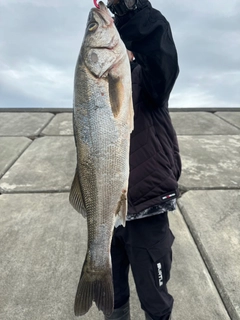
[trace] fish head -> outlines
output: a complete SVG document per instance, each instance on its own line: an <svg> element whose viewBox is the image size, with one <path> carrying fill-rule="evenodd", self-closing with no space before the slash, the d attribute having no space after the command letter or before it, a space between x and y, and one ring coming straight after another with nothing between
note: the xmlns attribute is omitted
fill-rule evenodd
<svg viewBox="0 0 240 320"><path fill-rule="evenodd" d="M101 0L99 3L99 8L92 8L89 14L85 35L85 45L88 45L90 47L95 47L100 48L102 47L111 49L117 44L116 29L113 18L111 16L107 8Z"/></svg>
<svg viewBox="0 0 240 320"><path fill-rule="evenodd" d="M87 23L87 25L83 42L81 49L81 56L90 72L98 77L107 76L108 69L112 67L118 60L121 60L122 56L126 53L126 49L115 26L114 21L104 3L101 0L99 3L99 8L94 8L90 11Z"/></svg>

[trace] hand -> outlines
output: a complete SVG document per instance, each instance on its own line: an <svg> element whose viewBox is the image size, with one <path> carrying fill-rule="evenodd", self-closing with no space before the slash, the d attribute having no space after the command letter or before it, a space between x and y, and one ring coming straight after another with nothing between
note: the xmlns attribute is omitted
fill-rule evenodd
<svg viewBox="0 0 240 320"><path fill-rule="evenodd" d="M108 0L108 2L107 6L111 11L114 14L121 16L125 15L128 12L137 8L136 4L137 2L137 0Z"/></svg>
<svg viewBox="0 0 240 320"><path fill-rule="evenodd" d="M130 10L133 9L136 3L136 0L108 0L108 2L107 6L109 7L113 5L115 6L116 5L120 3L125 3L126 7Z"/></svg>

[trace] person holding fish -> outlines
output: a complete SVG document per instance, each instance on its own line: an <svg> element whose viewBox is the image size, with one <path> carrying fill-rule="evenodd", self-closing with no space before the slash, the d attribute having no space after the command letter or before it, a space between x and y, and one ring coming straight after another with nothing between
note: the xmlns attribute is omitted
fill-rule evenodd
<svg viewBox="0 0 240 320"><path fill-rule="evenodd" d="M101 1L94 0L95 7L90 10L85 33L75 69L73 115L73 123L77 160L77 166L69 197L70 203L87 220L88 236L86 257L82 269L75 299L74 310L76 316L82 316L88 312L94 301L98 309L102 311L106 320L130 320L129 289L128 277L130 265L139 299L147 320L170 320L173 307L173 297L168 293L167 285L170 275L174 237L169 227L168 212L175 210L178 194L178 181L181 171L181 162L176 134L171 121L168 109L168 100L179 71L177 54L169 23L159 11L153 8L149 0L108 0L107 6ZM114 20L107 8L114 14ZM134 319L138 319L138 315L134 315Z"/></svg>
<svg viewBox="0 0 240 320"><path fill-rule="evenodd" d="M111 249L114 289L114 313L109 317L104 318L110 320L130 320L128 272L131 267L139 299L147 319L160 320L170 320L173 307L173 297L168 293L167 285L170 275L172 256L171 248L174 238L169 226L167 212L175 210L177 197L179 193L177 182L180 176L181 164L177 139L168 111L168 104L169 96L179 72L177 53L173 39L169 23L161 13L153 8L148 0L109 0L107 6L114 15L115 24L131 58L133 104L134 108L134 129L131 135L130 144L130 170L128 194L128 210L126 228L120 226L114 230ZM136 314L133 319L138 319Z"/></svg>

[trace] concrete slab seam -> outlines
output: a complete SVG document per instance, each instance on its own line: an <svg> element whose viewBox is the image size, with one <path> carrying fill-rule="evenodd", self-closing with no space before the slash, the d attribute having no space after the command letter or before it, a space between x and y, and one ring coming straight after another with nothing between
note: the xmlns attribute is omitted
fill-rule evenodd
<svg viewBox="0 0 240 320"><path fill-rule="evenodd" d="M55 116L52 112L52 116L49 120L48 122L47 120L47 122L41 129L38 135L38 137L41 137L42 135L43 130L46 128L55 117L56 115ZM50 111L49 113L51 113Z"/></svg>
<svg viewBox="0 0 240 320"><path fill-rule="evenodd" d="M231 320L240 320L240 316L235 309L235 308L226 290L225 289L223 284L216 271L215 270L214 266L200 238L191 221L187 212L182 204L178 202L178 207L181 214L188 228L194 242L204 263L213 282L215 286L221 300Z"/></svg>
<svg viewBox="0 0 240 320"><path fill-rule="evenodd" d="M4 176L11 168L19 159L28 148L29 148L33 141L32 142L30 138L28 138L30 141L28 145L21 151L16 159L12 161L6 170L6 172L4 174L0 175L0 181ZM1 191L1 187L0 189L0 193L2 193Z"/></svg>
<svg viewBox="0 0 240 320"><path fill-rule="evenodd" d="M60 134L62 135L56 134L41 134L41 137L60 137L58 136L63 137L73 137L73 134L68 134L70 135L64 134Z"/></svg>
<svg viewBox="0 0 240 320"><path fill-rule="evenodd" d="M69 190L61 190L63 189L55 190L38 190L30 191L32 190L26 191L8 191L2 190L0 187L0 195L3 194L1 195L20 194L26 195L31 194L58 194L62 193L65 194L70 192L70 187Z"/></svg>
<svg viewBox="0 0 240 320"><path fill-rule="evenodd" d="M240 135L240 129L239 132L239 133L223 134L218 134L216 133L210 135L212 136L236 136ZM189 134L185 134L177 133L177 137L178 136L184 137L182 136L191 137L195 137L200 135L198 134L192 134L194 133ZM201 136L206 137L204 136L209 136L209 135L207 132L206 134L202 133ZM239 128L236 127L236 129L239 129Z"/></svg>
<svg viewBox="0 0 240 320"><path fill-rule="evenodd" d="M237 187L230 186L232 187L226 187L228 186L224 187L223 186L217 187L193 187L189 186L191 187L186 187L187 191L185 191L180 195L183 196L183 194L184 194L189 191L197 191L208 190L206 191L210 190L214 191L215 190L219 191L224 190L229 190L230 192L230 190L234 191L235 190L239 190L239 189L238 185Z"/></svg>
<svg viewBox="0 0 240 320"><path fill-rule="evenodd" d="M0 108L0 113L3 112L30 112L40 112L47 113L45 112L56 114L66 112L72 112L73 107L53 108L27 108L22 107L18 108ZM219 107L213 108L200 108L202 107L194 108L179 108L169 107L169 111L174 112L199 112L206 111L204 112L214 113L219 111L224 112L239 112L240 108L236 107L218 108Z"/></svg>
<svg viewBox="0 0 240 320"><path fill-rule="evenodd" d="M229 124L234 127L238 129L239 129L239 135L240 133L240 127L235 125L224 118L221 117L221 116L214 113L215 116Z"/></svg>

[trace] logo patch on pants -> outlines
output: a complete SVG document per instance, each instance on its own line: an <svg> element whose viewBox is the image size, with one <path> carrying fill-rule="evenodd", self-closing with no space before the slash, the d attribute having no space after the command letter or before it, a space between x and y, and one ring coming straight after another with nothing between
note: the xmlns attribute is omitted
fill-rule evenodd
<svg viewBox="0 0 240 320"><path fill-rule="evenodd" d="M158 276L159 286L160 288L163 284L163 277L162 266L160 262L158 263L157 264Z"/></svg>

